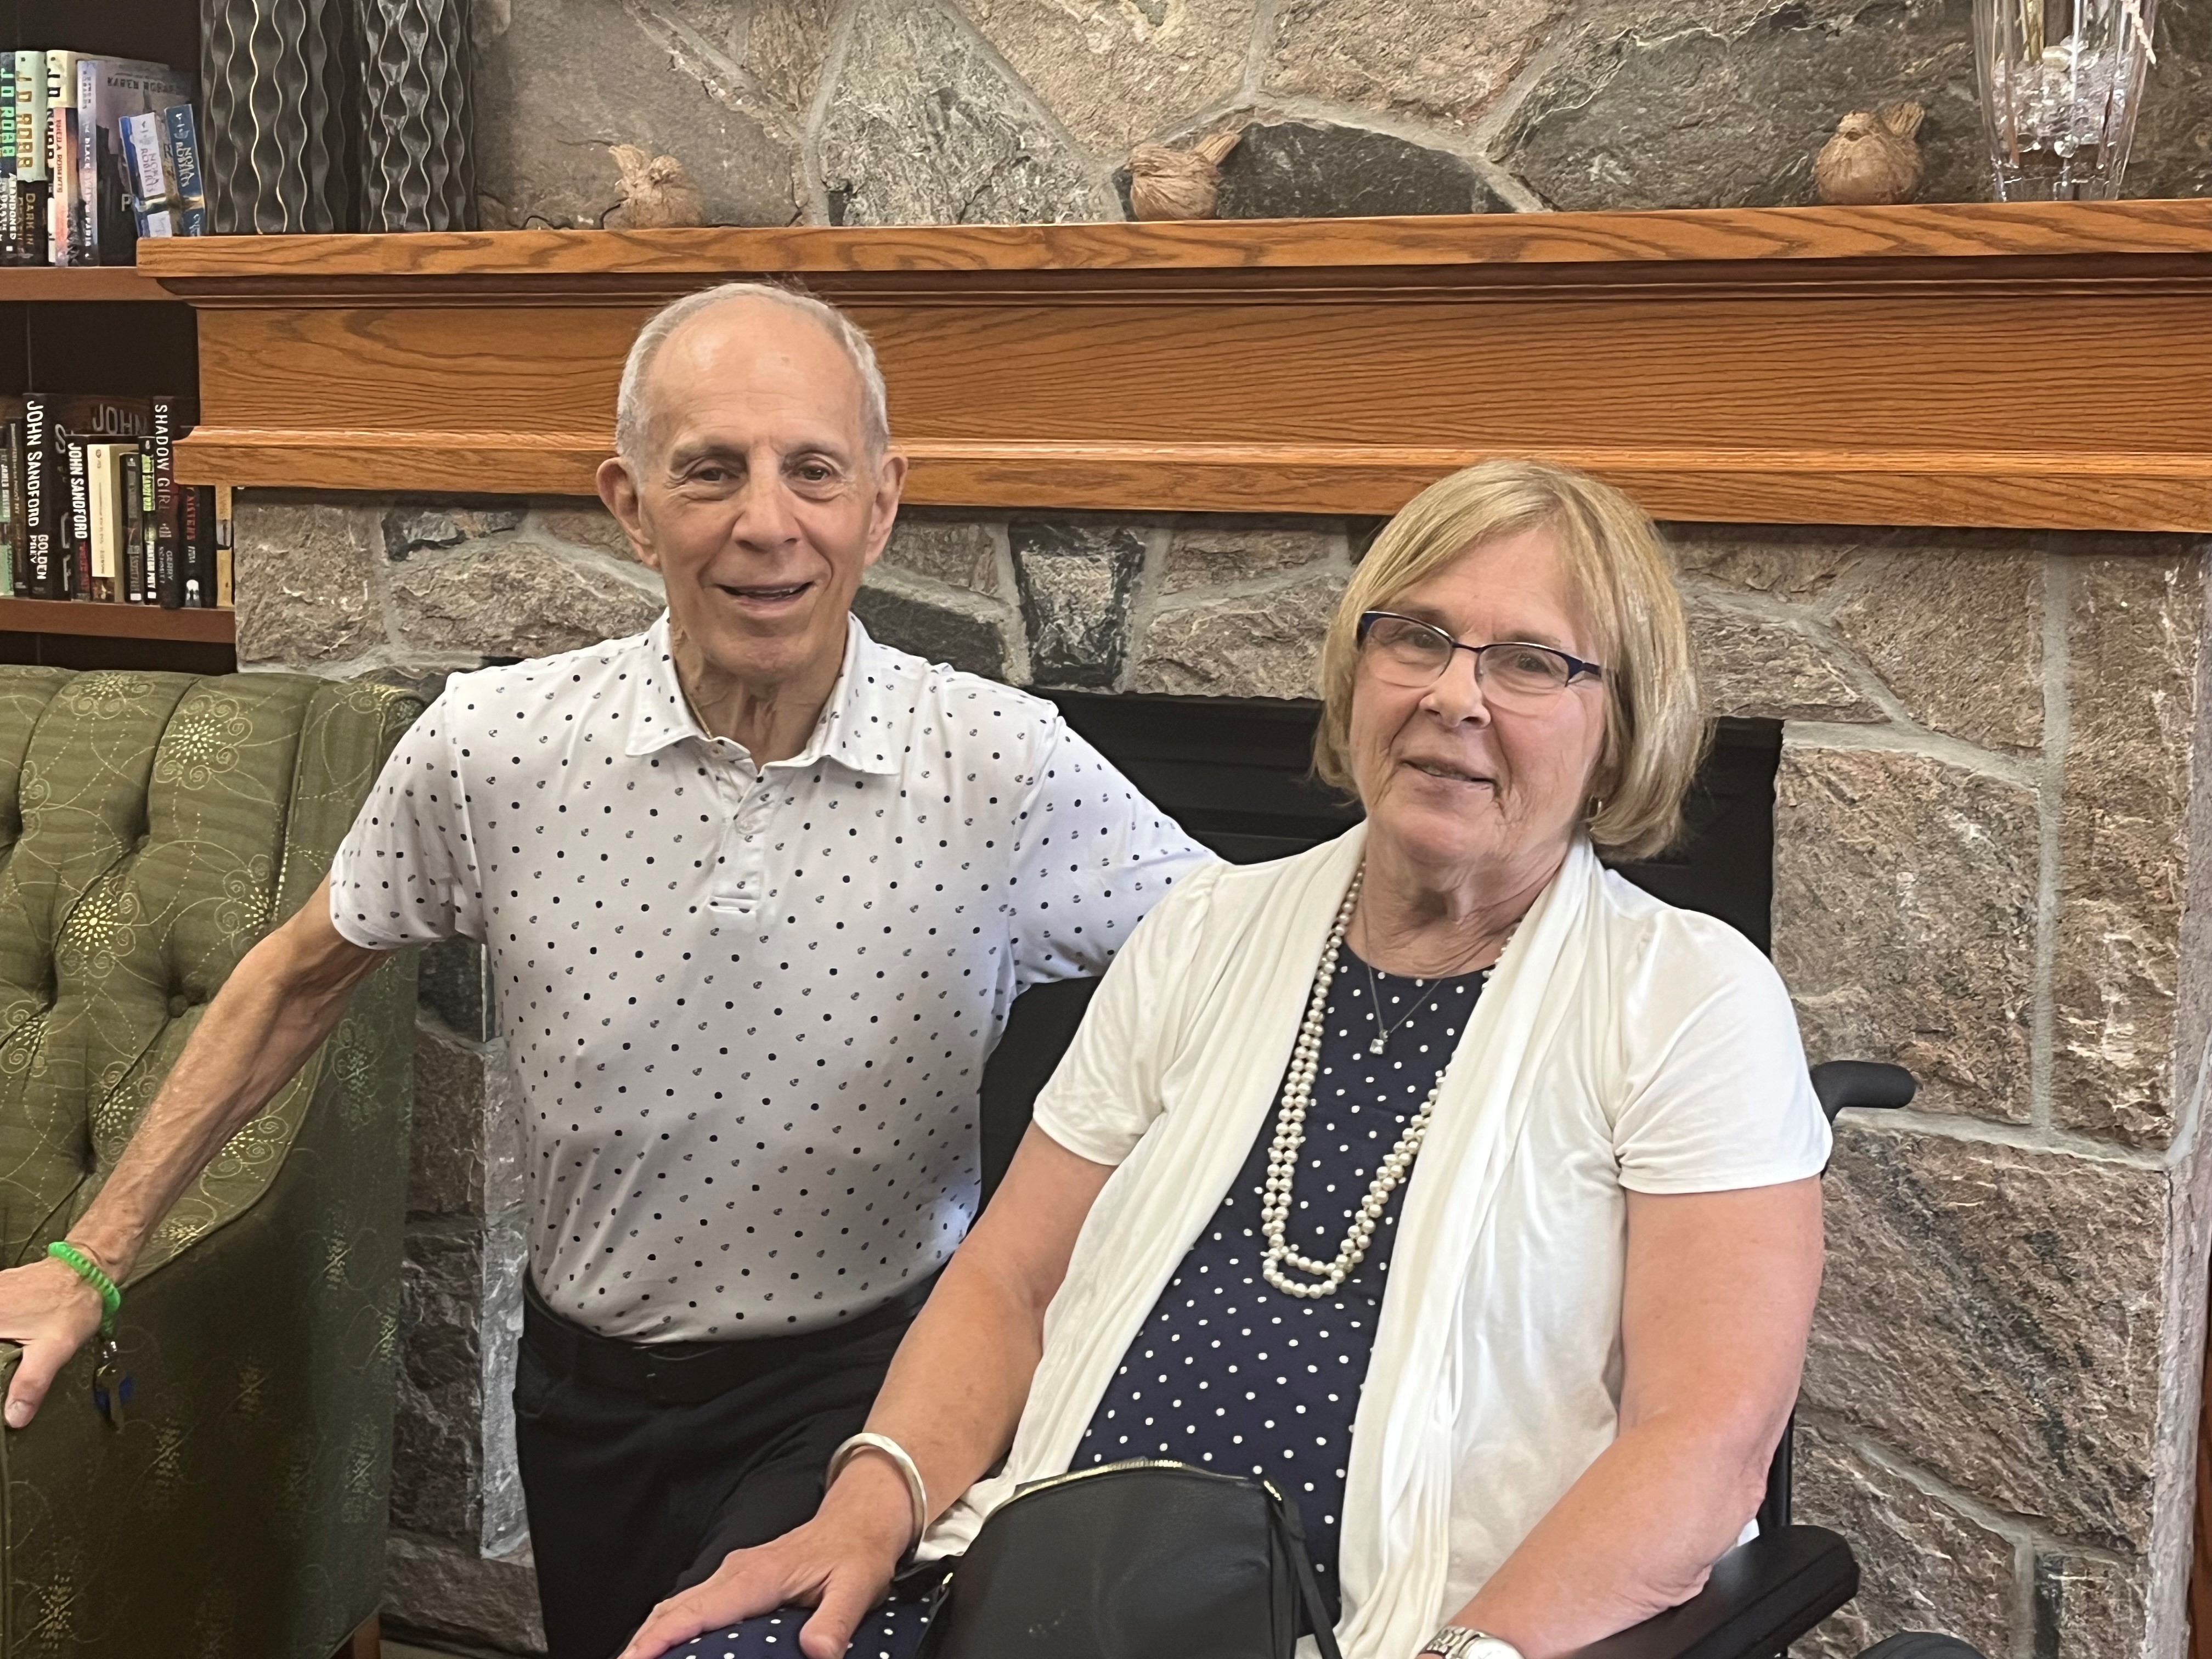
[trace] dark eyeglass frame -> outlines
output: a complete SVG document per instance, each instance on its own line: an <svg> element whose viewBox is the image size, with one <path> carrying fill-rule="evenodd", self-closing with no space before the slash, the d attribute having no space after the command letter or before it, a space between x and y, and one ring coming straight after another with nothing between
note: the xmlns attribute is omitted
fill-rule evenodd
<svg viewBox="0 0 2212 1659"><path fill-rule="evenodd" d="M1405 623L1425 630L1447 643L1454 652L1466 651L1474 657L1476 680L1483 680L1485 653L1502 649L1535 650L1563 661L1569 667L1566 679L1559 689L1563 690L1583 677L1602 683L1606 671L1601 665L1586 660L1558 648L1531 641L1498 641L1477 647L1457 641L1445 629L1425 620L1385 611L1366 611L1360 615L1356 640L1363 648L1374 623L1385 619ZM1437 675L1439 679L1449 668L1449 656Z"/></svg>

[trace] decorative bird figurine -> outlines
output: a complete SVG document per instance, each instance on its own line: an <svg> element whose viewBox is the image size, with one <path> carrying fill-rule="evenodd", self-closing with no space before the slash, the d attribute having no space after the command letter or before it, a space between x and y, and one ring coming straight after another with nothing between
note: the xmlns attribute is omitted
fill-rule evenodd
<svg viewBox="0 0 2212 1659"><path fill-rule="evenodd" d="M679 161L667 155L651 155L641 147L625 143L611 145L611 154L619 171L624 201L605 216L605 222L611 227L629 229L696 226L704 223L702 197Z"/></svg>
<svg viewBox="0 0 2212 1659"><path fill-rule="evenodd" d="M1137 145L1130 154L1130 204L1134 217L1139 220L1200 220L1213 216L1219 183L1219 165L1241 140L1241 131L1231 130L1208 135L1182 151L1153 143Z"/></svg>
<svg viewBox="0 0 2212 1659"><path fill-rule="evenodd" d="M1846 114L1814 161L1814 173L1820 199L1830 205L1893 204L1911 199L1922 179L1923 162L1914 138L1924 116L1923 107L1915 101L1888 105L1874 112L1856 112Z"/></svg>

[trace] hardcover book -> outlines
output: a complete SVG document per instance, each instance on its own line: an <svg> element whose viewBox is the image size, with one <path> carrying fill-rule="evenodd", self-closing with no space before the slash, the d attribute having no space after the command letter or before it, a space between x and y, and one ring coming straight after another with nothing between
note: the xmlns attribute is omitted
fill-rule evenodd
<svg viewBox="0 0 2212 1659"><path fill-rule="evenodd" d="M190 399L165 396L152 399L150 441L153 452L155 506L155 579L158 604L173 609L184 604L180 538L179 493L173 470L173 442L191 428L194 411Z"/></svg>
<svg viewBox="0 0 2212 1659"><path fill-rule="evenodd" d="M94 597L91 551L90 489L87 439L63 427L57 428L63 455L66 492L64 514L66 554L63 572L67 584L64 597L88 599Z"/></svg>
<svg viewBox="0 0 2212 1659"><path fill-rule="evenodd" d="M177 235L197 236L207 234L207 214L195 114L191 104L174 104L161 112L166 132L166 156L174 183L179 206Z"/></svg>
<svg viewBox="0 0 2212 1659"><path fill-rule="evenodd" d="M78 263L82 229L78 159L79 138L76 103L78 54L66 50L45 52L46 101L46 152L49 179L46 234L51 263L58 267Z"/></svg>
<svg viewBox="0 0 2212 1659"><path fill-rule="evenodd" d="M165 125L159 112L146 112L125 116L119 123L127 183L138 237L168 237L175 235L178 204L168 159Z"/></svg>
<svg viewBox="0 0 2212 1659"><path fill-rule="evenodd" d="M20 451L21 418L10 418L0 428L0 534L5 534L4 556L0 556L0 598L28 593L21 533L17 458Z"/></svg>
<svg viewBox="0 0 2212 1659"><path fill-rule="evenodd" d="M82 445L84 458L84 539L90 573L88 596L99 602L117 602L126 597L122 583L119 452L122 447L113 442L88 441ZM72 465L73 497L75 486L75 461Z"/></svg>
<svg viewBox="0 0 2212 1659"><path fill-rule="evenodd" d="M42 393L26 394L23 428L24 564L27 580L23 591L27 597L58 598L59 590L56 572L56 548L58 498L52 493L52 441L49 400Z"/></svg>

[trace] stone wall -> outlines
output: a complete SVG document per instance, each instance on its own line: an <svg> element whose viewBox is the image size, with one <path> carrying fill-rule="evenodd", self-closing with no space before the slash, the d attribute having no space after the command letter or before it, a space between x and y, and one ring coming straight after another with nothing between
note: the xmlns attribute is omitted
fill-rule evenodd
<svg viewBox="0 0 2212 1659"><path fill-rule="evenodd" d="M2179 1651L2196 1395L2203 1349L2205 1160L2199 1150L2206 834L2205 567L2212 545L2179 538L1674 526L1715 711L1783 720L1773 939L1813 1056L1897 1059L1923 1081L1913 1110L1845 1121L1828 1187L1831 1256L1800 1426L1800 1510L1854 1540L1865 1588L1803 1650L1838 1659L1899 1628L1950 1629L1998 1659L2172 1659ZM1322 625L1374 521L908 513L859 602L872 629L893 642L1024 684L1239 696L1311 696ZM455 945L425 963L392 1609L401 1623L528 1651L527 1583L503 1396L510 1375L520 1194L495 1019L472 951ZM471 507L246 497L240 514L240 652L249 663L427 679L491 655L538 654L639 628L655 612L653 586L597 506L564 501Z"/></svg>
<svg viewBox="0 0 2212 1659"><path fill-rule="evenodd" d="M1121 217L1128 148L1235 124L1250 130L1225 169L1222 216L1784 204L1811 201L1810 158L1844 112L1909 96L1926 106L1924 200L1968 200L1988 193L1968 36L1972 0L1716 0L1689 9L1665 0L475 0L480 186L486 226L621 224L623 197L609 146L630 142L683 161L714 223L980 222ZM2212 189L2212 9L2199 0L2166 0L2129 185L2133 194L2181 197Z"/></svg>

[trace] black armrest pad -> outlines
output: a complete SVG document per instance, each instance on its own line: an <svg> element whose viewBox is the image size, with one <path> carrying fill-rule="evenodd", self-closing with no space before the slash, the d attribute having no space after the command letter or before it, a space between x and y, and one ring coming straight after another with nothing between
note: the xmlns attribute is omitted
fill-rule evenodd
<svg viewBox="0 0 2212 1659"><path fill-rule="evenodd" d="M1837 1534L1818 1528L1799 1525L1737 1547L1716 1563L1705 1589L1692 1600L1578 1651L1574 1659L1768 1659L1850 1599L1858 1590L1859 1570L1848 1546Z"/></svg>

